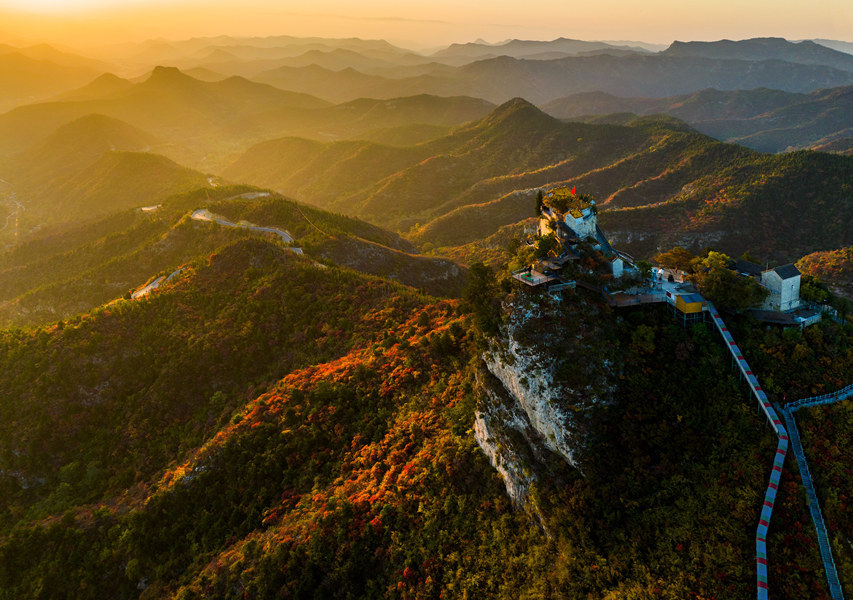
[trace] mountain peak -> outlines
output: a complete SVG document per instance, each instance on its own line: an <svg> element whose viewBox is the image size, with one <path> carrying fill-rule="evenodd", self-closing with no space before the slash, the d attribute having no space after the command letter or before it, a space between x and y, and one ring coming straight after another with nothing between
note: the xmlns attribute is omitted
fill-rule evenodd
<svg viewBox="0 0 853 600"><path fill-rule="evenodd" d="M90 85L107 85L114 84L129 83L129 81L109 72L107 72L102 74L93 80Z"/></svg>
<svg viewBox="0 0 853 600"><path fill-rule="evenodd" d="M100 143L100 153L108 149L139 150L157 141L154 136L128 123L102 114L92 113L78 118L62 125L45 141L61 140L73 147L79 152L85 144Z"/></svg>
<svg viewBox="0 0 853 600"><path fill-rule="evenodd" d="M195 82L196 80L182 72L176 67L156 66L145 83L162 84L169 84Z"/></svg>
<svg viewBox="0 0 853 600"><path fill-rule="evenodd" d="M107 72L102 74L84 86L60 95L56 100L65 101L82 101L95 99L121 93L134 86L131 82L112 73Z"/></svg>
<svg viewBox="0 0 853 600"><path fill-rule="evenodd" d="M515 97L498 106L503 109L503 107L516 109L519 108L525 108L529 107L536 108L534 105L522 97Z"/></svg>
<svg viewBox="0 0 853 600"><path fill-rule="evenodd" d="M504 118L517 113L526 112L533 114L538 113L545 115L540 109L525 99L520 97L515 97L498 106L492 113L492 117Z"/></svg>
<svg viewBox="0 0 853 600"><path fill-rule="evenodd" d="M478 128L500 131L534 130L538 131L556 124L556 120L525 99L517 97L510 100L495 108L492 112L476 124Z"/></svg>

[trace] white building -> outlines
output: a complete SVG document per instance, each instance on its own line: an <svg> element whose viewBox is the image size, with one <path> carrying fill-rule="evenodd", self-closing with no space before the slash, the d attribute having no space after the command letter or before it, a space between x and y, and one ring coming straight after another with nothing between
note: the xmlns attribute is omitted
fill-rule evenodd
<svg viewBox="0 0 853 600"><path fill-rule="evenodd" d="M577 235L581 239L589 237L596 238L597 234L597 220L595 202L591 200L587 206L583 208L574 208L567 211L564 218L565 222Z"/></svg>
<svg viewBox="0 0 853 600"><path fill-rule="evenodd" d="M576 197L566 189L559 189L548 193L548 198L556 194L566 197L571 196L565 214L546 205L542 209L538 229L539 234L544 236L553 233L564 243L569 243L573 240L591 240L594 249L600 251L609 262L611 273L614 278L620 278L626 268L633 268L632 262L628 262L616 252L601 229L597 226L597 212L595 201L581 196Z"/></svg>
<svg viewBox="0 0 853 600"><path fill-rule="evenodd" d="M608 259L610 263L611 267L611 273L614 278L620 278L623 274L624 266L624 262L622 258L615 254L612 254Z"/></svg>
<svg viewBox="0 0 853 600"><path fill-rule="evenodd" d="M799 295L801 279L801 274L794 264L788 264L761 272L761 285L770 292L762 305L763 309L783 312L793 310L799 307L801 303Z"/></svg>

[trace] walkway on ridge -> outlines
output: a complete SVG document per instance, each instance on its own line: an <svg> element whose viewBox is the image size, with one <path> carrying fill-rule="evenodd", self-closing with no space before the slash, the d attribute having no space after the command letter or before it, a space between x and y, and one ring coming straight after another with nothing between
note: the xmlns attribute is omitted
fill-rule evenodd
<svg viewBox="0 0 853 600"><path fill-rule="evenodd" d="M295 240L288 231L273 227L258 226L245 221L234 223L206 209L198 209L192 213L191 218L195 220L215 222L223 226L235 228L241 228L264 233L272 233L280 237L284 243L290 243ZM290 247L287 249L298 254L304 254L301 248Z"/></svg>
<svg viewBox="0 0 853 600"><path fill-rule="evenodd" d="M813 480L810 473L793 412L802 408L821 406L845 400L853 395L853 384L835 393L802 399L784 406L780 409L790 433L792 448L798 464L803 485L806 491L809 502L809 508L816 532L821 557L824 567L831 596L833 600L843 600L843 593L832 554L832 550Z"/></svg>
<svg viewBox="0 0 853 600"><path fill-rule="evenodd" d="M784 426L728 329L712 302L705 301L713 322L733 357L736 365L747 382L779 439L756 533L757 600L768 600L767 549L766 538L788 448L790 442L800 468L801 477L809 499L809 508L815 527L830 594L833 600L844 600L825 526L793 414L798 409L829 404L847 399L853 395L853 384L837 392L798 400L779 409L788 427ZM649 298L626 298L623 304L615 302L615 298L606 289L578 280L578 286L601 293L612 306L638 304L656 301Z"/></svg>
<svg viewBox="0 0 853 600"><path fill-rule="evenodd" d="M788 433L766 396L759 383L714 305L708 300L707 306L713 322L722 336L738 367L746 379L752 392L771 424L779 439L756 533L757 600L768 600L767 549L766 543L767 533L780 481L789 441Z"/></svg>

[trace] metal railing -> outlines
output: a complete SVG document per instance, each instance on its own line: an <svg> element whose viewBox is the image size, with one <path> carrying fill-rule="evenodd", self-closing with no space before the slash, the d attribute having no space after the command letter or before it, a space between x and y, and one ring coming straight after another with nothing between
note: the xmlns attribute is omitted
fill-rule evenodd
<svg viewBox="0 0 853 600"><path fill-rule="evenodd" d="M769 525L783 469L789 441L788 433L748 364L713 303L708 300L707 307L712 320L739 368L746 379L752 393L756 398L778 437L779 440L756 531L756 562L757 596L758 600L768 600L767 546L766 542Z"/></svg>
<svg viewBox="0 0 853 600"><path fill-rule="evenodd" d="M787 406L781 409L790 437L792 448L798 464L802 481L809 501L809 508L816 532L820 553L827 579L830 594L833 600L843 600L843 594L832 554L831 546L811 475L808 466L793 413Z"/></svg>
<svg viewBox="0 0 853 600"><path fill-rule="evenodd" d="M844 388L833 393L801 399L786 405L786 409L793 412L802 408L812 407L826 404L830 404L839 401L844 400L853 395L853 383Z"/></svg>

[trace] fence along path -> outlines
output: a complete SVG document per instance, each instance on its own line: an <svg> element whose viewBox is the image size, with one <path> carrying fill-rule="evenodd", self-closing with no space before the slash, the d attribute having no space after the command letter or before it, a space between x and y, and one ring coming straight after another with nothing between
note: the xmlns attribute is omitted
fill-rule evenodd
<svg viewBox="0 0 853 600"><path fill-rule="evenodd" d="M756 533L756 550L757 596L758 600L768 600L767 552L766 537L780 481L789 441L788 433L766 396L759 383L714 305L708 300L707 306L713 322L723 338L739 369L746 379L761 408L770 422L779 440L770 475L770 479L767 487Z"/></svg>
<svg viewBox="0 0 853 600"><path fill-rule="evenodd" d="M816 491L808 466L795 418L793 413L798 409L829 404L847 399L853 394L853 385L849 385L838 392L802 399L787 405L781 409L789 432L792 448L799 466L801 478L809 500L809 508L817 536L821 558L823 563L832 600L843 600L844 596L832 554L831 546L817 496Z"/></svg>
<svg viewBox="0 0 853 600"><path fill-rule="evenodd" d="M853 396L853 384L852 384L834 393L821 395L798 400L794 402L787 404L786 408L792 412L800 409L828 404L844 400Z"/></svg>
<svg viewBox="0 0 853 600"><path fill-rule="evenodd" d="M826 575L831 597L835 600L844 600L834 561L832 556L831 547L814 486L808 467L802 445L800 441L799 432L792 412L786 408L781 409L790 435L792 448L798 464L802 481L807 493L809 504L809 509L814 525L819 546L819 550Z"/></svg>

